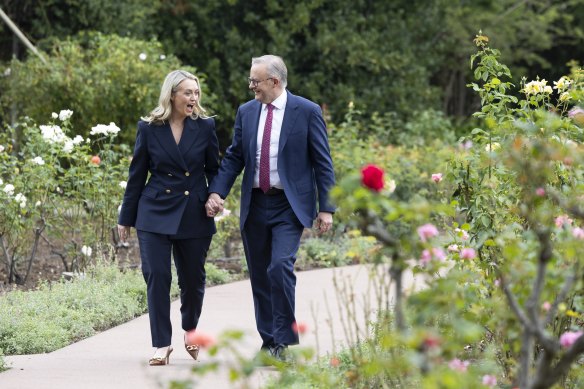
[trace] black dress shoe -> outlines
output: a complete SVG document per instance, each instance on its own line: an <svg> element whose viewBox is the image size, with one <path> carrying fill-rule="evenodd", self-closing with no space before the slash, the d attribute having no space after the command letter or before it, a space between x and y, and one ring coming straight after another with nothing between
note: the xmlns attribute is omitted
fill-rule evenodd
<svg viewBox="0 0 584 389"><path fill-rule="evenodd" d="M272 357L278 360L283 362L287 362L287 350L288 346L284 344L279 344L274 347L271 350Z"/></svg>

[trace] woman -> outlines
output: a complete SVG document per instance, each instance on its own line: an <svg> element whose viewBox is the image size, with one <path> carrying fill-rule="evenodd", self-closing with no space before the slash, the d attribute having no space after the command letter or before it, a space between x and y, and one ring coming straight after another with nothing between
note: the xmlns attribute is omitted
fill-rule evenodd
<svg viewBox="0 0 584 389"><path fill-rule="evenodd" d="M149 360L149 365L165 365L169 363L169 356L172 351L171 340L172 331L170 317L171 255L172 251L177 272L181 301L182 329L188 332L196 328L202 307L205 283L204 263L212 236L216 231L213 218L206 216L204 205L208 195L207 188L218 172L218 141L216 136L214 120L205 115L205 111L200 104L201 96L199 80L193 75L180 69L168 74L162 86L158 106L146 117L139 121L133 158L129 170L129 176L118 223L119 237L124 243L130 235L130 227L136 227L140 249L142 270L147 286L147 295L152 342L156 350L153 357ZM198 354L198 345L188 345L185 337L185 349L195 360Z"/></svg>

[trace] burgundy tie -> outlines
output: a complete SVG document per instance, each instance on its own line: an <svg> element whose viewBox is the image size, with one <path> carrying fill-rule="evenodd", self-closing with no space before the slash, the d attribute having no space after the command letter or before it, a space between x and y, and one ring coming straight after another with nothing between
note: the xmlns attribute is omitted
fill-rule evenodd
<svg viewBox="0 0 584 389"><path fill-rule="evenodd" d="M270 189L270 142L272 126L273 112L274 106L271 104L267 104L268 112L266 119L263 135L262 142L260 159L259 182L260 189L265 193Z"/></svg>

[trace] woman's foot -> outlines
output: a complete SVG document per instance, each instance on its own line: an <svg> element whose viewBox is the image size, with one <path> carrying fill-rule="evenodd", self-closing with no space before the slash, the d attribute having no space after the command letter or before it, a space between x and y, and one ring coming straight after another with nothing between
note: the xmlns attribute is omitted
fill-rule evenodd
<svg viewBox="0 0 584 389"><path fill-rule="evenodd" d="M189 340L188 342L189 337L188 335L190 331L185 334L184 338L185 348L188 354L195 360L197 360L198 355L199 351L199 345L193 344L189 344ZM194 330L190 330L193 332L194 332Z"/></svg>
<svg viewBox="0 0 584 389"><path fill-rule="evenodd" d="M152 358L150 358L149 363L150 366L158 366L165 365L169 364L169 356L170 354L173 350L172 346L167 346L165 347L157 348Z"/></svg>

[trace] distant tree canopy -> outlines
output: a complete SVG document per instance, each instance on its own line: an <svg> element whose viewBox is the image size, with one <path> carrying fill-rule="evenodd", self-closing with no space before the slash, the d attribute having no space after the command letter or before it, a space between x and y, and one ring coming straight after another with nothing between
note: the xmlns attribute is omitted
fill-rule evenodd
<svg viewBox="0 0 584 389"><path fill-rule="evenodd" d="M405 120L414 113L427 109L438 109L449 115L465 116L474 109L466 85L470 79L469 55L473 50L472 39L480 28L503 52L503 60L510 65L515 75L539 76L554 80L567 71L566 61L584 58L583 30L584 0L486 0L468 1L436 0L431 2L410 0L219 0L210 2L179 0L138 0L124 1L102 0L5 0L3 8L41 48L49 47L45 37L63 39L84 30L94 30L149 41L153 39L162 43L161 52L178 57L182 63L193 66L207 75L207 85L217 98L211 107L216 114L223 143L228 142L236 107L251 97L246 83L251 57L268 53L281 55L289 67L289 89L327 107L335 122L342 117L350 100L364 112L394 113ZM0 32L3 59L8 61L13 36L3 25Z"/></svg>

